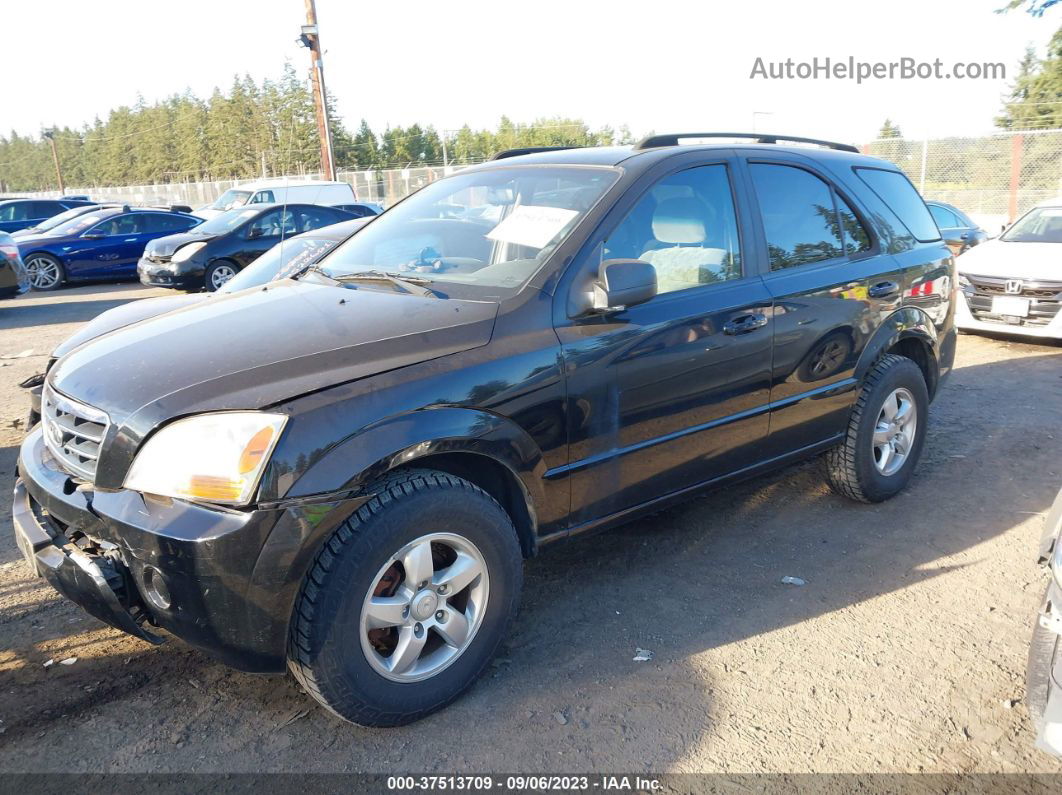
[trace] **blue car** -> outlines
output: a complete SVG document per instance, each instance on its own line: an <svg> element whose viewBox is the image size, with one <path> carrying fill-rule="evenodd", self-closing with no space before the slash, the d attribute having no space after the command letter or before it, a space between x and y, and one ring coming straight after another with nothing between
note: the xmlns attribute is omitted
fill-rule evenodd
<svg viewBox="0 0 1062 795"><path fill-rule="evenodd" d="M10 233L28 227L37 225L51 217L77 206L93 205L95 202L77 199L62 198L58 200L30 199L11 199L0 202L0 231Z"/></svg>
<svg viewBox="0 0 1062 795"><path fill-rule="evenodd" d="M137 264L148 242L157 238L185 231L201 223L201 218L183 212L122 206L118 207L101 207L96 211L82 214L41 234L18 238L16 242L29 274L32 287L37 290L53 290L67 282L137 277Z"/></svg>

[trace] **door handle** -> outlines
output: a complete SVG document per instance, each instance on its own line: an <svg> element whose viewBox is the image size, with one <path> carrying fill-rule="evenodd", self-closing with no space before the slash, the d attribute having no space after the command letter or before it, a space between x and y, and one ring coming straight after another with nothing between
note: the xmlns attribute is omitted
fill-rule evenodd
<svg viewBox="0 0 1062 795"><path fill-rule="evenodd" d="M748 313L733 318L723 325L722 329L725 334L732 335L738 335L748 333L764 326L769 322L765 315L758 313Z"/></svg>
<svg viewBox="0 0 1062 795"><path fill-rule="evenodd" d="M898 294L900 290L900 286L896 283L891 281L883 281L871 286L868 291L869 298L886 298Z"/></svg>
<svg viewBox="0 0 1062 795"><path fill-rule="evenodd" d="M136 238L135 237L133 238L127 238L122 242L136 242Z"/></svg>
<svg viewBox="0 0 1062 795"><path fill-rule="evenodd" d="M967 239L969 237L969 233L968 232L964 232L960 235L960 239L963 240Z"/></svg>

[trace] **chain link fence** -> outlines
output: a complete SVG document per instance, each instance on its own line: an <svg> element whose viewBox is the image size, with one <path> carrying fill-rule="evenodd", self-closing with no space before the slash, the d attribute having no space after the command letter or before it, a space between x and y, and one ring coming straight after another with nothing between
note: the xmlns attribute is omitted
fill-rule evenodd
<svg viewBox="0 0 1062 795"><path fill-rule="evenodd" d="M946 202L962 209L991 234L1040 202L1062 196L1062 130L1004 132L976 137L953 137L917 140L902 138L879 139L861 148L865 153L889 160L902 168L926 199Z"/></svg>
<svg viewBox="0 0 1062 795"><path fill-rule="evenodd" d="M926 198L956 205L992 234L1040 201L1062 196L1062 130L1037 131L1003 132L979 136L923 139L893 138L875 140L863 146L862 152L889 160L902 168ZM87 194L96 199L141 204L185 204L197 208L214 201L222 192L247 181L224 180L208 182L169 183L119 187L70 187L66 194ZM359 201L375 202L387 207L429 183L462 168L452 165L366 171L353 170L339 171L338 178L353 185ZM320 179L320 173L286 177L294 182L309 178ZM53 191L33 195L44 197L57 196Z"/></svg>

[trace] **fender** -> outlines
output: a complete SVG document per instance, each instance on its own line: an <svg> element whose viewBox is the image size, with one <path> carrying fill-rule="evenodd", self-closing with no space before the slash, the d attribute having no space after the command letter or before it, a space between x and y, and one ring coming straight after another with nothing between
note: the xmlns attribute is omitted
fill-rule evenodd
<svg viewBox="0 0 1062 795"><path fill-rule="evenodd" d="M939 356L939 336L936 325L924 310L914 306L906 306L895 311L882 322L865 346L855 369L855 377L860 383L881 355L904 339L916 339L928 345L934 354L931 358L932 366L936 367ZM930 391L932 396L932 384Z"/></svg>

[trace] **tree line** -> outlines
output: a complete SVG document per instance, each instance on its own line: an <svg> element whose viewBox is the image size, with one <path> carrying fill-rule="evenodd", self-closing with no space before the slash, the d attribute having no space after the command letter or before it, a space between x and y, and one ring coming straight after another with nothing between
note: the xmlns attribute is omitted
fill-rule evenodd
<svg viewBox="0 0 1062 795"><path fill-rule="evenodd" d="M309 84L288 64L280 78L257 83L249 76L235 78L227 92L216 88L208 98L196 97L190 90L149 105L141 97L131 106L120 107L80 129L65 127L42 132L41 136L23 136L13 131L6 137L0 136L0 192L55 189L57 180L47 132L53 136L66 185L84 187L250 178L319 172L320 156L313 99ZM495 130L474 130L467 125L459 130L442 131L418 124L375 132L363 119L353 132L347 127L334 100L330 97L330 125L337 168L369 170L443 164L478 162L503 149L525 146L621 144L632 140L627 128L591 130L582 120L556 117L520 124L503 117Z"/></svg>

